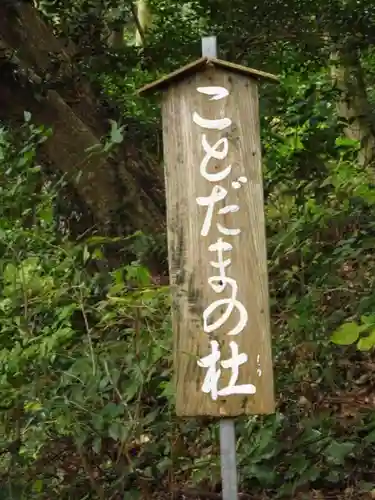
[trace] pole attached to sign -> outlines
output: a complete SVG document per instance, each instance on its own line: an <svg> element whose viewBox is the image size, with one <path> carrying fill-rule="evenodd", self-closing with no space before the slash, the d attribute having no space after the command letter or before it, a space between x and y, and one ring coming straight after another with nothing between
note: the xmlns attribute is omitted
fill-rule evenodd
<svg viewBox="0 0 375 500"><path fill-rule="evenodd" d="M221 466L222 488L222 500L238 500L238 480L237 475L236 450L235 423L233 419L222 418L219 423L220 429L220 450ZM202 37L202 56L217 58L217 40L215 36Z"/></svg>
<svg viewBox="0 0 375 500"><path fill-rule="evenodd" d="M220 419L220 439L223 500L237 500L236 442L234 420L235 416L273 413L275 409L272 365L262 171L259 121L258 84L259 80L278 81L275 76L217 59L216 37L202 39L202 58L141 89L140 95L162 90L163 139L167 208L168 247L174 342L174 366L176 390L176 414L181 417L212 416Z"/></svg>

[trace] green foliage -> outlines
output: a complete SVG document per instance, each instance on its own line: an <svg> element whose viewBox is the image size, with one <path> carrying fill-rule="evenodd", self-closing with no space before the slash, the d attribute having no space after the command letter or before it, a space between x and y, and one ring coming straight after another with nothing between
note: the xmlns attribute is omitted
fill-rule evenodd
<svg viewBox="0 0 375 500"><path fill-rule="evenodd" d="M361 316L361 324L354 322L343 323L332 335L331 339L335 344L342 345L349 345L356 343L359 350L366 351L372 349L375 345L375 316Z"/></svg>
<svg viewBox="0 0 375 500"><path fill-rule="evenodd" d="M90 490L90 498L107 498L121 490L126 495L138 490L157 487L155 482L174 473L175 481L206 482L208 474L213 481L219 481L216 426L202 427L198 421L176 422L174 417L168 289L153 286L149 272L137 260L111 272L109 282L104 289L99 274L86 271L87 263L102 257L101 249L109 239L95 235L78 244L58 232L53 211L59 188L45 178L36 163L38 145L51 132L33 126L26 114L27 123L14 138L3 128L1 138L2 177L1 258L1 314L0 387L2 399L3 450L10 450L1 457L8 499L17 492L18 498L84 498ZM342 424L325 413L311 414L315 391L347 385L344 373L334 366L338 359L326 335L346 317L357 313L357 302L352 301L353 293L361 305L361 324L354 321L336 331L336 342L349 344L362 324L361 336L372 330L372 295L371 218L366 209L374 203L369 176L351 160L357 145L340 144L341 151L324 152L326 175L308 182L283 175L283 184L273 184L284 160L295 154L294 149L284 150L290 136L306 130L302 122L285 126L277 144L266 143L276 161L266 164L269 194L267 208L274 328L277 340L274 346L280 410L275 416L238 421L238 454L242 488L271 490L287 498L308 484L339 484L350 473L352 461L361 462L374 446L374 423L371 415L360 419L357 425L343 431ZM355 260L362 264L360 276L350 274L344 265ZM347 235L341 225L349 220L359 228ZM119 136L118 125L112 125L112 143ZM334 224L339 234L323 236ZM137 236L141 250L147 241Z"/></svg>
<svg viewBox="0 0 375 500"><path fill-rule="evenodd" d="M69 499L69 488L87 489L85 476L80 475L80 467L87 473L87 460L94 460L102 454L111 456L102 465L109 475L114 474L125 490L131 487L138 469L151 461L158 467L168 467L167 452L168 442L158 443L158 437L169 428L170 374L170 344L168 310L169 297L164 288L152 286L148 271L137 262L111 273L111 284L104 296L99 286L98 275L90 275L83 265L96 254L95 239L91 239L90 245L73 243L56 231L53 214L54 200L58 191L44 177L35 162L38 143L46 139L48 131L27 124L20 132L21 147L3 128L0 135L2 212L0 227L1 298L0 305L0 377L2 442L0 448L10 452L1 455L1 471L9 468L8 486L10 499L14 490L19 491L19 498L44 498L50 495ZM59 467L52 460L52 469L49 473L48 459L59 449L61 453ZM25 466L26 476L20 479L17 469ZM156 458L161 453L166 458L160 464ZM13 451L10 446L12 442L20 443ZM45 479L51 472L53 478L46 483ZM34 463L37 471L28 469ZM73 469L67 468L71 459Z"/></svg>
<svg viewBox="0 0 375 500"><path fill-rule="evenodd" d="M121 143L160 151L160 110L157 102L135 96L136 89L200 55L199 36L211 30L219 35L220 56L280 74L281 86L261 86L261 111L272 322L278 410L273 416L237 420L239 470L242 490L263 498L290 498L311 490L340 489L355 483L356 493L374 488L372 468L375 440L375 421L368 401L373 382L371 350L375 343L375 260L372 252L375 241L373 167L363 168L357 160L362 145L345 132L351 122L338 117L337 106L341 95L331 76L328 59L333 49L347 47L359 55L365 88L355 88L353 93L374 103L373 3L365 2L248 2L237 0L229 7L220 0L181 2L152 0L153 25L144 48L134 47L131 2L88 0L39 2L39 6L58 32L69 34L81 50L80 70L119 106L122 119L110 122L108 138L87 154L109 153ZM126 238L95 235L74 243L67 230L62 233L56 208L62 182L54 184L39 166L38 145L52 132L32 124L31 114L25 113L26 124L14 133L0 129L0 271L0 497L9 500L62 498L68 500L134 498L192 483L213 490L220 482L217 424L175 420L171 362L170 298L168 288L154 285L155 277L144 265L144 256L156 242L140 233ZM119 253L131 246L131 256L117 269L97 270L110 244L118 245ZM112 19L125 23L124 46L116 51L105 44Z"/></svg>

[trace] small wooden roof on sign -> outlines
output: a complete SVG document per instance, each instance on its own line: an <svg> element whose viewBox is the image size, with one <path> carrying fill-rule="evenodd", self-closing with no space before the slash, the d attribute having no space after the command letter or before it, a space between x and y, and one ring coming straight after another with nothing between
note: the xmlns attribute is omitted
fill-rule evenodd
<svg viewBox="0 0 375 500"><path fill-rule="evenodd" d="M175 83L196 72L205 70L209 66L217 67L228 70L228 71L241 74L257 80L266 80L274 83L279 82L279 78L274 75L229 62L214 58L203 57L175 71L156 81L146 85L136 92L140 95L143 95L163 90L173 83Z"/></svg>

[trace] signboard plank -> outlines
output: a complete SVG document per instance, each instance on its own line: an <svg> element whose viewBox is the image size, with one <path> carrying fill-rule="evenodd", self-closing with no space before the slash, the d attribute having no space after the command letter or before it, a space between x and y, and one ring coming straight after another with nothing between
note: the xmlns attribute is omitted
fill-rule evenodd
<svg viewBox="0 0 375 500"><path fill-rule="evenodd" d="M176 382L176 414L183 417L200 416L231 417L247 414L265 414L274 412L274 394L269 313L268 286L262 180L257 81L246 76L223 68L208 66L206 70L190 74L182 80L171 85L164 94L162 107L170 277L173 302L172 318L174 334L174 363Z"/></svg>

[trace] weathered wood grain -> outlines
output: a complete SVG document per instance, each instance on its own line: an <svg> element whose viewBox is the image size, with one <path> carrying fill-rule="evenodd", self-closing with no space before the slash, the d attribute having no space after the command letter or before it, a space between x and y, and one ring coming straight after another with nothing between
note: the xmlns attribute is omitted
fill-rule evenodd
<svg viewBox="0 0 375 500"><path fill-rule="evenodd" d="M268 285L259 123L257 82L253 79L222 69L208 67L205 71L191 75L183 81L171 85L163 97L163 126L170 276L173 300L174 360L176 391L176 411L179 416L207 416L226 417L247 414L265 414L274 412L274 394L269 315ZM237 299L244 305L248 313L248 323L239 335L229 337L226 333L238 323L239 313L235 310L225 324L209 336L203 329L203 311L218 298L228 298L228 289L217 295L208 284L208 278L218 274L209 263L217 260L216 254L208 250L209 245L215 243L219 237L233 246L231 252L225 252L225 257L232 260L225 273L236 280L238 287ZM198 366L197 361L211 353L210 340L215 339L219 342L222 360L230 358L229 341L237 341L239 352L248 354L248 361L239 367L238 384L255 384L257 393L250 395L231 395L212 400L211 396L201 391L207 369ZM231 163L232 173L218 184L228 191L226 199L217 203L209 235L200 236L207 208L197 204L196 198L210 195L214 184L201 176L199 166L205 155L202 145L203 132L212 147L222 136L229 139L229 155L223 160L210 160L208 172L219 172ZM194 111L209 119L229 117L233 124L224 130L204 130L194 123L192 117ZM210 100L209 96L199 93L196 89L205 86L222 86L229 90L229 96L220 100ZM223 236L216 227L216 221L227 227L241 229L241 234L234 236ZM229 204L237 204L240 208L237 212L218 215L216 210ZM219 389L228 385L231 370L222 368ZM247 183L237 190L231 184L242 176L247 176ZM213 315L211 323L221 316Z"/></svg>

